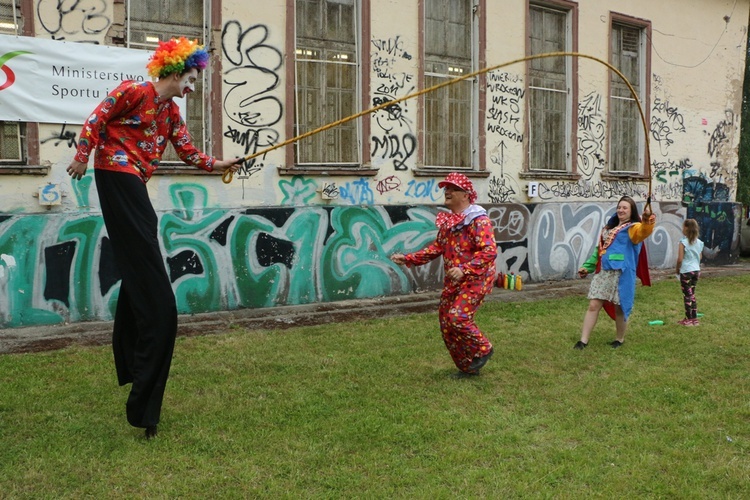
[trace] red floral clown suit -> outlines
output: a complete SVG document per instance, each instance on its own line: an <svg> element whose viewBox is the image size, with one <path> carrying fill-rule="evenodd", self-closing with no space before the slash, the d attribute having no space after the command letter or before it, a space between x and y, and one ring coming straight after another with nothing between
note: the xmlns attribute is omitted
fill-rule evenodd
<svg viewBox="0 0 750 500"><path fill-rule="evenodd" d="M404 256L407 265L422 265L439 256L443 256L446 275L438 312L441 330L445 344L456 366L463 372L469 372L469 366L474 358L487 355L492 350L492 345L475 324L474 317L485 296L492 291L496 271L495 264L497 249L492 222L481 207L472 205L464 214L438 214L438 232L436 240L424 249ZM460 281L453 281L447 275L447 271L454 267L460 268L464 275Z"/></svg>

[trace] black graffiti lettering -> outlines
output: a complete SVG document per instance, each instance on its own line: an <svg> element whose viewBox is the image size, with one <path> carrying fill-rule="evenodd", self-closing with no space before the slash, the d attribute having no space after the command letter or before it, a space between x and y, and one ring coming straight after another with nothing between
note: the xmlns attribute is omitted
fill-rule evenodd
<svg viewBox="0 0 750 500"><path fill-rule="evenodd" d="M487 89L491 106L487 111L487 131L493 133L517 143L522 143L524 139L521 121L521 100L525 95L525 89L513 84L520 81L520 76L506 73L490 73L487 80Z"/></svg>
<svg viewBox="0 0 750 500"><path fill-rule="evenodd" d="M276 144L279 138L277 131L268 128L262 129L249 129L241 130L235 129L229 126L227 131L223 134L225 138L231 139L233 143L243 146L244 156L248 156L254 154L260 150ZM259 163L257 158L253 158L248 160L243 160L240 173L249 176L259 171L264 167L264 163Z"/></svg>
<svg viewBox="0 0 750 500"><path fill-rule="evenodd" d="M404 73L389 75L388 77L389 83L380 83L374 93L381 95L395 95L401 92L412 80L412 76Z"/></svg>
<svg viewBox="0 0 750 500"><path fill-rule="evenodd" d="M491 83L491 82L487 84L487 90L492 93L497 93L510 95L515 97L521 100L525 95L525 89L518 87L507 85L504 83Z"/></svg>
<svg viewBox="0 0 750 500"><path fill-rule="evenodd" d="M416 152L416 138L412 132L411 121L408 116L408 102L388 105L373 115L374 121L381 132L374 132L371 137L372 145L372 156L391 160L395 170L404 171L408 169L407 162ZM378 80L373 85L375 96L373 100L374 105L378 106L398 99L400 95L407 93L408 88L415 89L412 83L414 76L401 71L395 71L395 67L400 59L411 60L411 55L404 51L404 42L398 35L394 38L370 40L375 50L371 59L373 70ZM377 189L387 189L386 185L379 185Z"/></svg>
<svg viewBox="0 0 750 500"><path fill-rule="evenodd" d="M661 154L667 156L669 147L675 142L671 138L672 131L666 120L656 117L652 117L650 130L652 137L659 145Z"/></svg>
<svg viewBox="0 0 750 500"><path fill-rule="evenodd" d="M282 65L283 59L281 52L276 48L266 43L269 35L267 26L257 24L243 30L239 21L229 21L224 26L221 40L223 53L232 67L224 72L224 81L228 89L223 101L223 109L229 119L245 128L237 129L229 126L224 136L243 147L245 156L255 153L261 149L276 145L281 134L273 127L279 123L283 114L283 106L279 98L272 92L278 88L280 79L277 72ZM240 173L250 175L262 169L264 165L253 159L244 161Z"/></svg>
<svg viewBox="0 0 750 500"><path fill-rule="evenodd" d="M734 115L731 110L727 110L726 114L727 118L719 123L711 134L708 144L707 151L710 157L714 157L718 156L718 152L724 143L728 141L728 136L734 126Z"/></svg>
<svg viewBox="0 0 750 500"><path fill-rule="evenodd" d="M579 162L578 167L584 178L590 180L596 172L604 168L605 160L604 150L605 144L605 123L601 108L601 95L595 92L590 92L578 105L578 125L579 129L578 140L578 150L577 154Z"/></svg>
<svg viewBox="0 0 750 500"><path fill-rule="evenodd" d="M224 133L224 137L231 139L236 144L243 146L245 156L255 153L260 149L272 146L279 140L278 132L272 129L249 129L242 131L229 126L227 131Z"/></svg>
<svg viewBox="0 0 750 500"><path fill-rule="evenodd" d="M76 139L77 135L76 132L70 131L66 131L66 125L63 123L62 128L58 134L54 134L51 136L41 141L42 145L50 141L55 141L53 145L56 147L62 142L66 142L69 149L70 147L77 148L77 143Z"/></svg>
<svg viewBox="0 0 750 500"><path fill-rule="evenodd" d="M415 152L417 143L414 135L407 133L400 137L394 134L390 134L379 137L372 136L374 145L372 153L372 156L377 156L380 151L380 158L393 160L394 170L403 171L409 169L405 163Z"/></svg>
<svg viewBox="0 0 750 500"><path fill-rule="evenodd" d="M576 182L570 182L558 181L551 185L549 185L543 182L539 184L539 195L542 199L565 198L573 197L589 199L589 198L612 199L618 198L622 196L641 197L646 197L647 193L647 187L628 181L598 181L594 182L585 180L581 180Z"/></svg>
<svg viewBox="0 0 750 500"><path fill-rule="evenodd" d="M524 135L507 129L501 126L496 124L488 123L487 127L487 131L499 134L501 137L505 137L512 141L514 141L518 143L522 143Z"/></svg>
<svg viewBox="0 0 750 500"><path fill-rule="evenodd" d="M56 40L65 40L66 36L83 34L88 36L97 35L106 31L111 26L112 22L106 14L108 7L106 0L82 0L67 2L56 0L37 0L37 14L42 28Z"/></svg>
<svg viewBox="0 0 750 500"><path fill-rule="evenodd" d="M335 183L331 183L324 186L322 190L322 193L324 197L330 198L334 199L339 197L339 189Z"/></svg>
<svg viewBox="0 0 750 500"><path fill-rule="evenodd" d="M669 105L669 100L663 101L658 97L655 97L652 109L653 113L659 113L667 116L667 121L675 132L686 132L686 130L683 117L676 107Z"/></svg>
<svg viewBox="0 0 750 500"><path fill-rule="evenodd" d="M391 57L390 58L378 57L374 57L372 66L378 78L389 79L391 78L390 70L392 66L396 61L396 59Z"/></svg>
<svg viewBox="0 0 750 500"><path fill-rule="evenodd" d="M377 51L385 52L392 55L399 55L403 53L403 42L400 38L400 36L396 36L395 38L385 39L373 39L372 44L379 50Z"/></svg>
<svg viewBox="0 0 750 500"><path fill-rule="evenodd" d="M489 190L488 195L492 203L507 203L516 192L510 184L510 179L496 177L492 176L489 181Z"/></svg>
<svg viewBox="0 0 750 500"><path fill-rule="evenodd" d="M520 81L521 77L517 74L513 74L506 72L491 72L487 74L487 81L490 82L514 83Z"/></svg>
<svg viewBox="0 0 750 500"><path fill-rule="evenodd" d="M510 111L504 111L500 109L493 106L488 111L488 118L491 119L499 124L505 125L506 124L512 125L515 131L520 133L519 124L520 126L520 117L514 113Z"/></svg>
<svg viewBox="0 0 750 500"><path fill-rule="evenodd" d="M655 172L666 170L680 170L693 169L694 167L691 160L689 158L686 158L676 161L669 159L666 161L660 162L652 161L652 171Z"/></svg>
<svg viewBox="0 0 750 500"><path fill-rule="evenodd" d="M403 116L401 106L398 104L392 104L394 105L389 105L384 108L383 109L387 112L389 121L395 121L397 122L401 120ZM373 102L374 106L378 106L392 101L387 98L374 97Z"/></svg>

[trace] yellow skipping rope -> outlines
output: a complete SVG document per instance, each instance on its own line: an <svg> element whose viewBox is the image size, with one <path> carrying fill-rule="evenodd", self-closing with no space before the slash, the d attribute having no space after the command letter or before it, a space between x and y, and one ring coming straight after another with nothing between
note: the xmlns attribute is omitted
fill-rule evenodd
<svg viewBox="0 0 750 500"><path fill-rule="evenodd" d="M270 152L332 128L393 105L428 93L470 78L508 66L522 62L543 58L558 57L577 57L592 60L605 66L617 75L627 86L638 108L643 127L646 144L645 150L646 164L649 171L648 180L648 195L646 207L650 208L652 189L649 130L641 102L635 89L625 76L615 67L602 59L586 54L574 52L553 52L531 55L489 67L484 68L418 91L399 98L382 103L376 106L338 120L284 141L280 143L244 157L243 162L266 154ZM233 178L233 172L228 169L223 173L222 179L224 183L230 183Z"/></svg>

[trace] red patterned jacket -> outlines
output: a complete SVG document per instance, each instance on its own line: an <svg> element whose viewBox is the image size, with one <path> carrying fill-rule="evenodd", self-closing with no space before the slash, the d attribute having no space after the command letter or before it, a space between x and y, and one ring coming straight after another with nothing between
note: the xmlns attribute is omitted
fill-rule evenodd
<svg viewBox="0 0 750 500"><path fill-rule="evenodd" d="M181 160L209 172L213 170L214 158L198 150L193 144L177 105L172 99L160 102L153 82L124 81L108 95L92 113L83 127L75 157L76 161L87 163L91 152L95 150L94 168L129 173L139 176L146 183L158 165L169 140L172 144Z"/></svg>

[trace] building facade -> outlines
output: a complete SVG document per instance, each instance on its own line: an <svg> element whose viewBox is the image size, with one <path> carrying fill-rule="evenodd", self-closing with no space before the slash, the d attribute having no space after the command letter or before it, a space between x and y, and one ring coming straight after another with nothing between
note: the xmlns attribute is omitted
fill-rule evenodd
<svg viewBox="0 0 750 500"><path fill-rule="evenodd" d="M741 108L750 0L661 1L569 0L223 0L83 0L72 4L40 0L0 0L0 115L0 213L0 328L111 319L119 287L90 169L83 181L71 181L65 170L73 156L82 123L54 118L62 105L91 112L84 90L92 78L72 63L53 76L81 80L66 90L40 77L24 86L49 87L50 98L35 111L46 116L29 120L23 112L9 113L8 88L22 79L24 59L13 46L28 36L79 61L107 46L148 53L158 40L180 35L197 39L212 50L212 66L182 109L197 145L216 157L247 157L346 117L361 116L247 160L231 182L178 163L170 152L148 186L159 217L160 239L181 314L403 294L440 287L443 276L440 262L410 270L392 264L389 254L419 249L435 237L434 219L443 199L437 184L451 170L469 174L496 227L499 271L521 275L526 280L570 279L595 246L598 231L623 195L633 196L641 208L650 194L659 223L647 246L652 267L672 268L684 218L699 220L707 263L729 264L738 258L741 206L735 202Z"/></svg>

